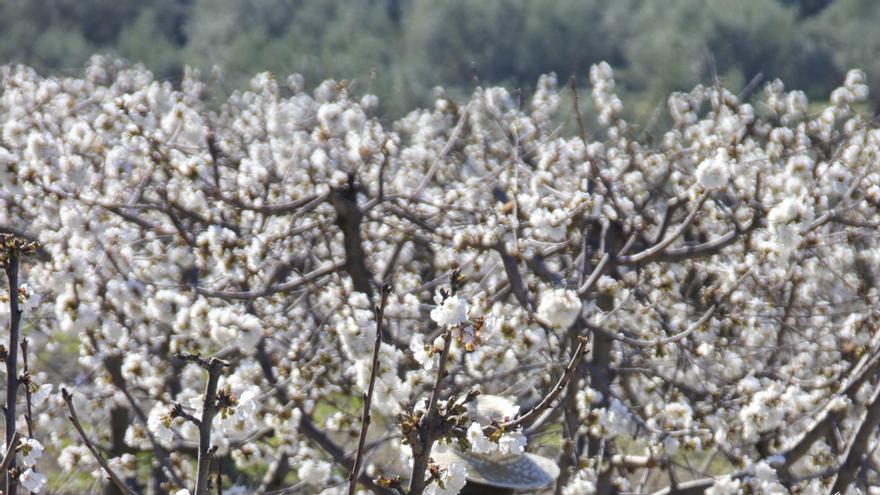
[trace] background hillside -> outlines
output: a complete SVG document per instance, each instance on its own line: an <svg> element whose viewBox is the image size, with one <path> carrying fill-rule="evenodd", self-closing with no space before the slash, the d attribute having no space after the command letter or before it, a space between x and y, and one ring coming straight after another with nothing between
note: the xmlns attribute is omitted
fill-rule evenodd
<svg viewBox="0 0 880 495"><path fill-rule="evenodd" d="M778 77L792 87L802 88L812 97L823 97L838 84L849 67L864 68L875 87L880 77L880 30L880 8L874 0L673 0L659 2L643 0L443 0L4 0L0 5L0 61L25 63L47 74L78 73L92 53L107 53L142 62L160 78L177 80L186 64L208 73L219 66L226 90L243 87L252 74L268 69L279 76L300 72L310 87L325 78L357 80L356 91L380 94L384 116L396 116L414 105L427 103L433 86L441 85L454 94L469 93L476 76L483 84L503 84L529 91L542 73L555 71L563 82L572 74L583 80L589 65L605 59L615 67L624 93L651 110L670 92L713 80L716 74L730 88L741 88L760 72L765 81ZM878 105L875 89L872 104Z"/></svg>

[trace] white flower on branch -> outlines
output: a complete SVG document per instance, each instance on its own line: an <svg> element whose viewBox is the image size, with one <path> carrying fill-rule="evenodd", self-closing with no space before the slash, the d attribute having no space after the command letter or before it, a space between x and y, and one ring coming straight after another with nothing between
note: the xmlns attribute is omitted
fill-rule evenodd
<svg viewBox="0 0 880 495"><path fill-rule="evenodd" d="M438 348L436 342L432 345L425 344L422 335L417 334L412 337L409 347L413 357L426 371L430 371L436 367L436 349ZM437 338L442 342L442 337ZM439 347L442 349L442 343Z"/></svg>
<svg viewBox="0 0 880 495"><path fill-rule="evenodd" d="M468 429L466 437L473 452L481 454L488 454L498 450L499 445L494 442L484 435L482 427L478 422L472 422Z"/></svg>
<svg viewBox="0 0 880 495"><path fill-rule="evenodd" d="M514 431L505 433L499 438L498 449L501 454L505 454L520 455L524 453L527 445L527 439L521 429Z"/></svg>
<svg viewBox="0 0 880 495"><path fill-rule="evenodd" d="M311 486L316 487L324 486L329 478L331 470L331 465L326 462L310 459L301 462L296 474L300 480Z"/></svg>
<svg viewBox="0 0 880 495"><path fill-rule="evenodd" d="M53 384L35 384L35 390L32 394L31 400L32 402L32 406L36 407L42 404L51 394L53 390Z"/></svg>
<svg viewBox="0 0 880 495"><path fill-rule="evenodd" d="M47 483L48 479L44 474L34 471L33 468L29 468L19 475L19 481L22 487L33 493L40 493Z"/></svg>
<svg viewBox="0 0 880 495"><path fill-rule="evenodd" d="M552 326L564 329L570 327L581 313L583 302L576 292L561 288L545 290L542 295L538 307L538 316Z"/></svg>
<svg viewBox="0 0 880 495"><path fill-rule="evenodd" d="M29 438L21 441L19 446L22 456L22 462L25 467L31 467L35 465L43 453L43 446L37 439Z"/></svg>
<svg viewBox="0 0 880 495"><path fill-rule="evenodd" d="M439 305L430 312L431 319L441 327L446 328L460 325L467 322L468 318L469 306L467 301L464 297L452 295L445 298L438 292L435 296L434 301Z"/></svg>
<svg viewBox="0 0 880 495"><path fill-rule="evenodd" d="M729 178L730 168L727 157L727 151L723 149L719 149L714 157L703 160L697 168L696 173L698 184L705 190L713 190L723 188L728 184Z"/></svg>
<svg viewBox="0 0 880 495"><path fill-rule="evenodd" d="M157 403L150 411L148 415L147 426L151 433L156 436L161 443L166 445L171 443L174 438L174 433L171 429L171 420L169 408L165 404Z"/></svg>
<svg viewBox="0 0 880 495"><path fill-rule="evenodd" d="M433 482L425 488L424 494L429 495L457 495L466 484L467 469L464 463L459 461L454 461L442 468L439 482Z"/></svg>

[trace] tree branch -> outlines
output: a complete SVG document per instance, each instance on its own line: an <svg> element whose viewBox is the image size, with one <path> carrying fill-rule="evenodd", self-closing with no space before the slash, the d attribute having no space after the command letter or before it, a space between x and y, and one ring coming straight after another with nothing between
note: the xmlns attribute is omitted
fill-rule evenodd
<svg viewBox="0 0 880 495"><path fill-rule="evenodd" d="M583 336L578 336L578 345L563 373L556 384L539 403L526 413L513 420L501 424L497 426L488 426L484 428L485 435L490 435L500 429L506 431L514 430L522 426L527 426L541 415L545 409L549 408L562 391L564 390L576 372L581 362L588 351L588 339Z"/></svg>
<svg viewBox="0 0 880 495"><path fill-rule="evenodd" d="M15 432L12 439L7 448L3 459L0 463L0 472L6 474L10 468L16 456L16 450L20 442L21 435L17 432Z"/></svg>
<svg viewBox="0 0 880 495"><path fill-rule="evenodd" d="M62 396L67 406L69 413L69 417L74 427L90 452L108 476L112 483L125 495L136 495L134 491L125 484L122 480L112 469L90 440L89 440L80 423L73 403L72 396L66 389L62 388Z"/></svg>
<svg viewBox="0 0 880 495"><path fill-rule="evenodd" d="M855 478L862 464L869 440L880 421L880 387L878 387L871 398L871 402L865 413L864 417L860 424L849 445L846 456L838 471L834 484L829 493L842 493L854 484Z"/></svg>
<svg viewBox="0 0 880 495"><path fill-rule="evenodd" d="M708 196L708 191L704 191L699 197L686 217L678 227L674 231L661 241L648 249L632 255L619 257L618 262L622 264L637 264L646 262L658 256L671 244L679 237L683 234L686 229L690 226Z"/></svg>
<svg viewBox="0 0 880 495"><path fill-rule="evenodd" d="M34 428L32 410L32 404L31 379L28 361L28 339L26 338L21 341L20 347L22 352L23 364L24 367L22 376L20 377L20 381L25 385L26 407L25 417L28 430L28 438L34 438Z"/></svg>
<svg viewBox="0 0 880 495"><path fill-rule="evenodd" d="M366 439L371 419L370 411L376 378L378 374L380 349L382 342L382 325L385 308L390 290L390 286L386 284L381 288L381 296L379 306L375 309L376 325L376 335L372 359L372 364L368 390L364 397L364 401L361 431L357 450L354 463L349 478L349 495L354 495L357 484L357 480L360 470L364 454Z"/></svg>
<svg viewBox="0 0 880 495"><path fill-rule="evenodd" d="M208 495L208 483L210 472L210 463L212 455L211 446L211 437L212 421L218 410L217 388L222 369L229 365L225 361L212 357L204 366L209 374L205 389L205 395L203 401L202 415L198 425L199 431L199 443L195 495Z"/></svg>
<svg viewBox="0 0 880 495"><path fill-rule="evenodd" d="M330 202L333 206L337 215L336 223L343 232L345 259L344 268L351 278L355 290L366 294L371 301L373 301L373 286L372 277L366 265L366 255L362 247L361 225L363 217L363 213L357 203L357 197L358 189L354 175L350 175L348 187L338 190L334 190L330 197Z"/></svg>
<svg viewBox="0 0 880 495"><path fill-rule="evenodd" d="M441 354L437 373L426 413L419 423L419 429L410 441L413 453L413 464L409 489L409 495L421 495L425 487L425 473L428 467L432 447L435 440L434 426L438 415L437 406L451 346L452 337L448 329L444 334L444 347Z"/></svg>
<svg viewBox="0 0 880 495"><path fill-rule="evenodd" d="M19 306L19 276L20 262L22 254L36 251L36 244L10 234L1 234L0 239L0 264L4 269L7 277L9 293L9 308L10 314L9 339L5 363L7 376L6 402L4 410L5 422L5 438L7 447L11 445L16 432L16 407L19 378L17 370L17 364L20 334L20 325L22 312ZM4 471L6 495L16 495L16 478ZM15 467L15 456L11 456L10 469Z"/></svg>
<svg viewBox="0 0 880 495"><path fill-rule="evenodd" d="M343 264L335 263L331 263L323 267L316 269L292 281L274 286L270 285L262 289L249 291L217 291L195 286L193 288L197 293L205 296L223 299L250 300L268 296L277 293L284 293L292 291L302 286L315 281L326 275L336 272Z"/></svg>

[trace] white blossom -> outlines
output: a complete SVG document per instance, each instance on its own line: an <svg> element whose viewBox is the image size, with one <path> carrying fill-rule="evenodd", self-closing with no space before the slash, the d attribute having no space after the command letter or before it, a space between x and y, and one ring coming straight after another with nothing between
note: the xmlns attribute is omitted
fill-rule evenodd
<svg viewBox="0 0 880 495"><path fill-rule="evenodd" d="M481 424L474 422L468 428L466 436L473 452L483 454L488 454L494 452L499 449L499 444L497 444L484 435Z"/></svg>
<svg viewBox="0 0 880 495"><path fill-rule="evenodd" d="M40 493L48 481L46 476L33 470L33 468L29 468L20 474L18 480L22 487L32 493Z"/></svg>
<svg viewBox="0 0 880 495"><path fill-rule="evenodd" d="M498 449L500 453L505 454L521 455L525 452L525 448L527 444L527 439L521 430L505 433L499 438Z"/></svg>
<svg viewBox="0 0 880 495"><path fill-rule="evenodd" d="M424 493L428 495L457 495L466 483L467 469L463 462L455 461L443 468L440 477L443 486L436 482L432 483L425 488Z"/></svg>
<svg viewBox="0 0 880 495"><path fill-rule="evenodd" d="M435 302L439 305L431 311L430 315L432 320L436 322L441 327L449 327L459 325L467 322L469 307L467 300L460 296L450 296L443 299L439 292L435 297Z"/></svg>
<svg viewBox="0 0 880 495"><path fill-rule="evenodd" d="M339 481L323 456L319 433L341 451L354 452L362 403L349 397L366 391L374 378L368 476L408 476L414 450L394 434L372 447L375 434L425 415L439 367L439 350L450 344L437 407L441 413L475 387L531 405L545 397L572 358L574 336L568 332L582 314L591 344L588 367L575 367L576 394L567 415L577 441L598 441L608 455L646 455L657 466L685 456L707 457L716 444L738 460L739 469L716 473L716 493L779 493L778 454L761 459L755 443L766 440L774 452L806 452L789 460L798 476L790 489L808 494L828 489L814 478L834 467L860 425L872 387L844 394L838 385L858 380L859 364L878 347L875 279L880 270L880 250L872 241L880 216L880 133L864 109L870 83L864 71L850 71L837 89L811 103L803 92L771 80L746 101L722 85L700 86L668 96L666 110L648 135L627 119L610 64L591 66L593 127L586 137L573 132L554 74L541 78L531 102L519 102L509 88L479 87L468 100L437 89L434 103L395 119L377 116L377 99L336 80L309 88L301 75L281 80L265 72L223 99L192 70L174 85L138 66L95 56L81 76L43 76L24 66L5 67L0 95L0 226L38 238L42 252L21 261L22 334L28 338L34 422L47 445L24 441L22 468L52 456L63 471L96 472L98 467L63 414L52 360L68 366L80 416L95 425L132 399L148 414L145 424L135 420L125 428L125 448L151 452L151 435L166 450L196 444L207 376L204 363L215 357L230 361L215 378L224 402L214 420L211 444L245 470L286 455L299 478L317 490ZM522 432L505 432L492 442L476 424L464 424L473 453L499 457L522 454L527 446ZM604 460L582 457L562 493L593 493ZM832 412L843 445L833 448L825 438L795 449L814 418ZM431 482L427 493L456 493L465 482L465 465L439 465L443 485ZM145 483L132 454L109 459L114 468ZM192 480L193 457L184 449L170 458L183 480ZM615 489L628 491L645 473L613 470ZM393 284L381 321L376 320L382 279ZM453 269L461 274L453 296L436 288ZM0 305L0 329L9 327L8 305ZM581 295L575 289L592 275L597 284ZM378 367L371 360L381 322ZM34 484L43 476L31 470L20 474Z"/></svg>
<svg viewBox="0 0 880 495"><path fill-rule="evenodd" d="M596 474L594 470L590 469L581 469L571 478L566 486L562 490L562 495L592 495L596 493Z"/></svg>
<svg viewBox="0 0 880 495"><path fill-rule="evenodd" d="M566 289L558 288L544 291L541 297L538 307L538 315L552 326L559 328L567 328L573 324L581 312L582 306L582 301L576 292Z"/></svg>
<svg viewBox="0 0 880 495"><path fill-rule="evenodd" d="M300 480L311 486L319 487L325 485L330 475L331 468L330 463L308 459L301 463L297 471L297 475Z"/></svg>
<svg viewBox="0 0 880 495"><path fill-rule="evenodd" d="M40 406L51 394L53 390L53 384L40 384L36 386L36 390L33 392L31 398L33 408L34 407Z"/></svg>
<svg viewBox="0 0 880 495"><path fill-rule="evenodd" d="M43 445L37 440L32 438L29 438L21 440L19 448L22 454L22 462L24 466L29 468L34 466L40 458L43 452Z"/></svg>
<svg viewBox="0 0 880 495"><path fill-rule="evenodd" d="M170 429L169 408L161 404L157 404L149 411L147 424L149 429L162 444L169 444L174 438L174 432Z"/></svg>
<svg viewBox="0 0 880 495"><path fill-rule="evenodd" d="M725 150L719 150L713 158L708 158L702 161L697 168L696 173L698 183L704 190L712 190L721 188L727 185L729 180L729 166Z"/></svg>

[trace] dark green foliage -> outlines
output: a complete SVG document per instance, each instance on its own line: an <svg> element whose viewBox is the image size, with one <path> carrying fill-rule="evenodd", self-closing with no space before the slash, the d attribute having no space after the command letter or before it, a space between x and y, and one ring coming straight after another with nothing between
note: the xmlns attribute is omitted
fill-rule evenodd
<svg viewBox="0 0 880 495"><path fill-rule="evenodd" d="M817 96L827 93L851 66L863 67L875 83L879 80L880 10L872 0L538 0L6 0L0 2L0 63L25 62L47 73L79 69L93 52L110 54L145 63L159 77L175 80L187 64L209 73L215 65L223 69L228 90L243 86L251 75L269 69L281 80L289 73L301 73L310 86L325 78L356 80L355 91L379 93L385 112L396 114L424 100L434 85L444 85L455 94L470 92L477 79L483 84L500 83L529 88L542 73L555 71L564 82L571 74L583 79L591 63L607 59L617 70L624 92L642 94L650 106L668 92L719 78L732 87L742 87L760 72L766 80L778 77Z"/></svg>

